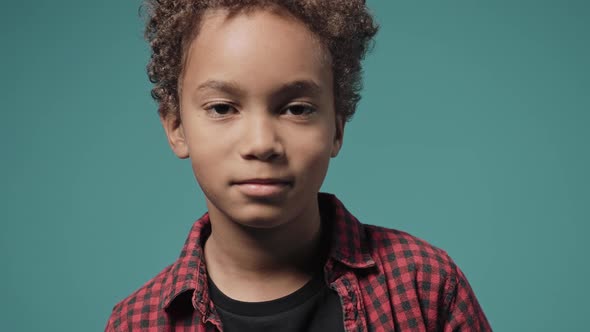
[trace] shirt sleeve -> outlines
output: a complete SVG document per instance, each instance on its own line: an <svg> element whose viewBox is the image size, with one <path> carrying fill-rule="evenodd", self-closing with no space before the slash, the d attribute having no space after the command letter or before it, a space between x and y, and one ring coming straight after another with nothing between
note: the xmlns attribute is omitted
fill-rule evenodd
<svg viewBox="0 0 590 332"><path fill-rule="evenodd" d="M117 309L118 305L114 307L105 327L105 332L112 332L121 331L121 326L120 328L121 322L120 318L120 313Z"/></svg>
<svg viewBox="0 0 590 332"><path fill-rule="evenodd" d="M111 320L110 317L105 327L105 332L114 332L114 328L113 330L111 323Z"/></svg>
<svg viewBox="0 0 590 332"><path fill-rule="evenodd" d="M482 332L493 331L470 285L462 271L454 264L454 272L450 277L447 288L446 297L446 305L447 309L444 327L444 332Z"/></svg>

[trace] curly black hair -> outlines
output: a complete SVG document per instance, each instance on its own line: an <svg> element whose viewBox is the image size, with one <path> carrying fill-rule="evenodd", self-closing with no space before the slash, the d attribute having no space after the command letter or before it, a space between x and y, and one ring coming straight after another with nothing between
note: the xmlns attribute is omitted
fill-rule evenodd
<svg viewBox="0 0 590 332"><path fill-rule="evenodd" d="M314 33L318 36L321 43L330 52L334 82L334 98L336 112L346 121L350 120L355 112L362 86L361 77L361 63L377 31L378 27L363 0L146 0L144 5L147 10L147 19L145 37L150 44L152 52L147 70L150 81L155 84L150 94L159 105L158 112L161 117L172 115L176 117L177 124L180 124L179 107L179 80L182 74L187 47L198 34L200 20L206 10L224 8L234 13L244 10L273 7L283 10L300 20Z"/></svg>

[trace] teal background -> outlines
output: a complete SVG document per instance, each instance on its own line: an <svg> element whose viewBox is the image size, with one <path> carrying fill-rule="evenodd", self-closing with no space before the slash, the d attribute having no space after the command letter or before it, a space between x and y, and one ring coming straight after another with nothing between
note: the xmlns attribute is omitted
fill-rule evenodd
<svg viewBox="0 0 590 332"><path fill-rule="evenodd" d="M372 54L366 59L365 94L354 120L347 126L343 153L333 162L323 190L336 193L362 221L405 230L447 250L467 275L495 331L581 331L588 327L590 204L590 1L471 1L368 1L382 27ZM102 331L113 305L176 259L192 223L206 210L188 162L176 159L169 149L149 95L150 86L144 70L149 51L142 37L142 21L138 16L139 0L83 1L79 0L31 1L3 0L0 5L0 153L0 260L0 331Z"/></svg>

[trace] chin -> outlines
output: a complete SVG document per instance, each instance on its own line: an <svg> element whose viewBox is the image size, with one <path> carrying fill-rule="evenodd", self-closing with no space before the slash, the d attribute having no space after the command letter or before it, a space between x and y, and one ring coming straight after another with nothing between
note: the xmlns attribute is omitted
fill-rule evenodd
<svg viewBox="0 0 590 332"><path fill-rule="evenodd" d="M261 206L251 206L247 207L244 207L240 209L239 213L227 213L231 220L243 226L258 229L269 229L279 227L292 219L285 210L277 207Z"/></svg>

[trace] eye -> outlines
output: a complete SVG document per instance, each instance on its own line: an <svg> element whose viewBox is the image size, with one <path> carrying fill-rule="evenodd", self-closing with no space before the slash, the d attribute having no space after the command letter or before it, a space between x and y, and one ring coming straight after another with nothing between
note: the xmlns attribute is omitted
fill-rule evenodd
<svg viewBox="0 0 590 332"><path fill-rule="evenodd" d="M307 105L297 104L295 105L291 105L284 109L284 113L288 115L296 116L299 117L303 117L308 116L316 112L315 108L311 106Z"/></svg>
<svg viewBox="0 0 590 332"><path fill-rule="evenodd" d="M210 116L215 117L222 117L230 115L238 111L231 105L226 103L218 103L216 104L212 104L206 107L205 108L205 109Z"/></svg>

